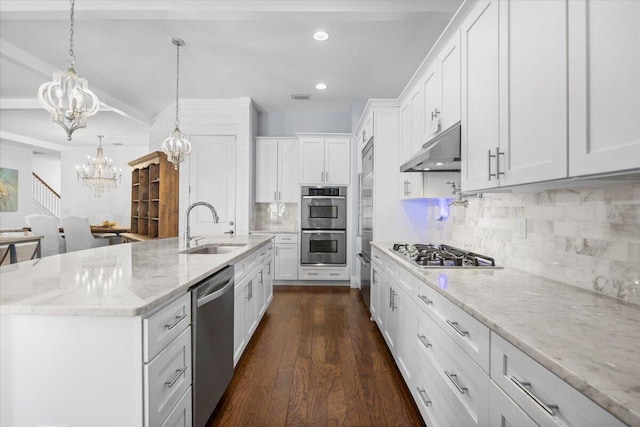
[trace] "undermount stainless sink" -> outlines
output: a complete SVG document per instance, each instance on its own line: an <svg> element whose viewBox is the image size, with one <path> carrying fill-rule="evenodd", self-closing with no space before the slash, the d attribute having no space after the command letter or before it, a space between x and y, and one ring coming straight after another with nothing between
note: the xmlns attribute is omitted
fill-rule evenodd
<svg viewBox="0 0 640 427"><path fill-rule="evenodd" d="M233 252L238 250L247 245L245 244L225 244L213 243L194 247L180 252L182 254L223 254Z"/></svg>

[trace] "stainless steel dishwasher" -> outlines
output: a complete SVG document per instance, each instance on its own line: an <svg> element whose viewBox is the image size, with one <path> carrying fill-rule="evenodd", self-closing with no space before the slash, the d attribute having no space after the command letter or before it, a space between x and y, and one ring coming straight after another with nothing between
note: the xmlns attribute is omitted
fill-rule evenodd
<svg viewBox="0 0 640 427"><path fill-rule="evenodd" d="M232 378L234 372L233 361L234 294L234 272L233 267L229 266L211 276L192 288L192 315L193 399L193 427L200 427L205 426Z"/></svg>

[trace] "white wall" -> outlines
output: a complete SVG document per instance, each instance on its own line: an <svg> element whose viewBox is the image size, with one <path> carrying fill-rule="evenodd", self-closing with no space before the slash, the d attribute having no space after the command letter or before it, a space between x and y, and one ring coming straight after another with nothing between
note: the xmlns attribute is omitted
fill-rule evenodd
<svg viewBox="0 0 640 427"><path fill-rule="evenodd" d="M105 156L113 159L113 164L118 168L122 168L122 180L114 190L104 192L101 198L96 198L93 191L84 186L77 180L76 167L85 163L88 155L96 156L96 148L84 147L72 148L62 153L61 158L62 169L61 174L61 217L74 216L87 217L92 225L107 219L115 221L120 225L130 226L130 211L131 179L130 169L127 163L148 153L148 149L144 147L105 147Z"/></svg>
<svg viewBox="0 0 640 427"><path fill-rule="evenodd" d="M258 136L294 136L298 132L327 133L352 133L352 116L351 112L337 113L308 113L286 112L258 112Z"/></svg>
<svg viewBox="0 0 640 427"><path fill-rule="evenodd" d="M18 210L15 212L0 212L0 229L9 229L20 228L26 225L24 218L25 216L36 213L44 213L35 204L32 198L32 182L33 158L32 149L21 147L5 140L0 140L0 167L18 170Z"/></svg>
<svg viewBox="0 0 640 427"><path fill-rule="evenodd" d="M58 156L46 155L38 153L33 153L33 171L49 185L53 189L60 194L61 190L61 159L59 155Z"/></svg>

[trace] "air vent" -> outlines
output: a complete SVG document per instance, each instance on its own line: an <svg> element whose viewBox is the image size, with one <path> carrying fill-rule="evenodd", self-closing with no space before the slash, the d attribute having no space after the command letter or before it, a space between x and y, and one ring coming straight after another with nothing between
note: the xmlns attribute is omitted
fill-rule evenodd
<svg viewBox="0 0 640 427"><path fill-rule="evenodd" d="M113 142L112 145L116 146L120 146L124 145L123 143L119 142Z"/></svg>
<svg viewBox="0 0 640 427"><path fill-rule="evenodd" d="M306 100L310 99L310 95L308 94L292 94L291 97L292 99L297 100Z"/></svg>

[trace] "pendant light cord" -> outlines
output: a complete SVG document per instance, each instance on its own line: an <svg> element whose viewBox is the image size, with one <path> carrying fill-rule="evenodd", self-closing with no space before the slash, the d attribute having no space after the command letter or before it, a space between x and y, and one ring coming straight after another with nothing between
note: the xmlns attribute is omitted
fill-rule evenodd
<svg viewBox="0 0 640 427"><path fill-rule="evenodd" d="M70 18L70 29L69 33L70 37L69 44L69 54L67 59L70 67L71 69L75 63L76 58L75 57L73 49L74 23L74 10L75 0L70 0L71 5Z"/></svg>
<svg viewBox="0 0 640 427"><path fill-rule="evenodd" d="M175 126L177 130L179 127L179 83L180 61L180 43L176 43L177 53L177 61L176 84L176 113Z"/></svg>

